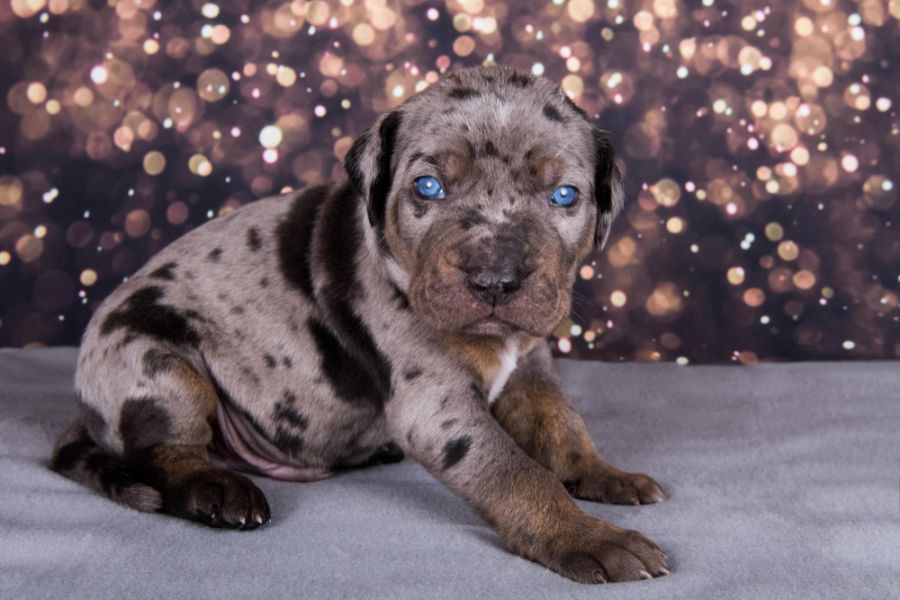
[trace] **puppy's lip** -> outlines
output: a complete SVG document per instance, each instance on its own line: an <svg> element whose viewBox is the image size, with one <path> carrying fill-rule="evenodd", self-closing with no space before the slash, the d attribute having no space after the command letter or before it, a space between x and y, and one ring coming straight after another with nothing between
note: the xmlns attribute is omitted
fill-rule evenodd
<svg viewBox="0 0 900 600"><path fill-rule="evenodd" d="M474 334L497 335L501 335L521 330L521 328L492 314L487 316L476 319L461 327L460 331Z"/></svg>
<svg viewBox="0 0 900 600"><path fill-rule="evenodd" d="M462 328L463 330L482 329L489 329L510 330L513 332L524 331L533 335L540 335L523 328L521 324L505 319L493 312L486 316L473 320Z"/></svg>

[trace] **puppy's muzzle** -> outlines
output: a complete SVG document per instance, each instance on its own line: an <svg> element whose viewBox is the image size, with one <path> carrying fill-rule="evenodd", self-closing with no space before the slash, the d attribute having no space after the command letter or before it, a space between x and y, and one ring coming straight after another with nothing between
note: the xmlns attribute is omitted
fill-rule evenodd
<svg viewBox="0 0 900 600"><path fill-rule="evenodd" d="M535 268L530 259L533 254L523 240L504 235L487 240L482 239L472 244L461 253L463 259L458 267L464 274L465 283L470 293L478 300L493 307L509 303L525 286L528 278Z"/></svg>
<svg viewBox="0 0 900 600"><path fill-rule="evenodd" d="M499 266L485 267L481 266L465 270L465 281L470 292L479 300L492 306L503 305L510 301L520 290L527 275L519 268L509 265L497 265Z"/></svg>

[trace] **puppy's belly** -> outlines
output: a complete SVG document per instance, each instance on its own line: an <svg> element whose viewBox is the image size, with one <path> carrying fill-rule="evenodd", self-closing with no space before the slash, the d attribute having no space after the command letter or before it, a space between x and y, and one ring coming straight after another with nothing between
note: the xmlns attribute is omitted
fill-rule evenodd
<svg viewBox="0 0 900 600"><path fill-rule="evenodd" d="M243 413L235 409L225 402L217 402L212 448L228 465L239 470L256 472L277 479L296 481L312 481L324 478L330 474L330 469L323 467L307 467L295 465L296 458L275 444L258 430Z"/></svg>
<svg viewBox="0 0 900 600"><path fill-rule="evenodd" d="M334 468L363 464L389 441L382 404L371 401L351 402L337 394L328 380L322 377L317 362L288 342L279 348L282 355L294 356L290 370L280 367L256 371L258 376L249 375L236 365L246 365L263 344L250 335L247 341L218 346L215 356L206 356L206 361L217 392L216 412L210 420L213 430L212 450L232 467L284 480L311 481L327 477ZM227 379L216 378L215 373L232 373Z"/></svg>
<svg viewBox="0 0 900 600"><path fill-rule="evenodd" d="M314 481L329 476L335 467L352 466L365 463L379 452L389 441L382 418L372 420L363 415L358 420L349 420L340 424L332 423L306 437L308 441L302 449L291 445L282 429L274 435L269 435L259 430L258 426L251 422L245 413L226 402L221 401L217 403L214 423L214 437L211 445L214 452L230 466L237 469L254 472L276 479L295 481Z"/></svg>

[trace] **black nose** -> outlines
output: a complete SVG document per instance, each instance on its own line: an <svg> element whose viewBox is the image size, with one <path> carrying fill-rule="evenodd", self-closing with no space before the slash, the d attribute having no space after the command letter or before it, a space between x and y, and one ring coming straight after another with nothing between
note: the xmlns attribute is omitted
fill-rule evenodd
<svg viewBox="0 0 900 600"><path fill-rule="evenodd" d="M500 269L480 267L466 270L466 283L471 293L480 300L493 306L502 305L509 301L521 287L524 278L518 269L509 267L499 268Z"/></svg>

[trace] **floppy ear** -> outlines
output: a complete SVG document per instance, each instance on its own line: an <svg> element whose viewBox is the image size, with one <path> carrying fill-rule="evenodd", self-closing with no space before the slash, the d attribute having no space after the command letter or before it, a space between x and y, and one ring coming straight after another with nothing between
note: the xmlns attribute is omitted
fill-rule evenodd
<svg viewBox="0 0 900 600"><path fill-rule="evenodd" d="M594 199L598 208L598 216L595 239L595 246L601 250L604 246L609 234L612 221L622 208L624 203L624 193L621 173L615 159L615 154L608 134L596 128L593 132L595 148L595 166Z"/></svg>
<svg viewBox="0 0 900 600"><path fill-rule="evenodd" d="M392 159L398 129L402 121L401 112L395 111L384 116L374 125L356 139L345 157L345 168L351 181L366 202L369 221L372 226L381 226L384 222L387 198L390 192L392 180Z"/></svg>

